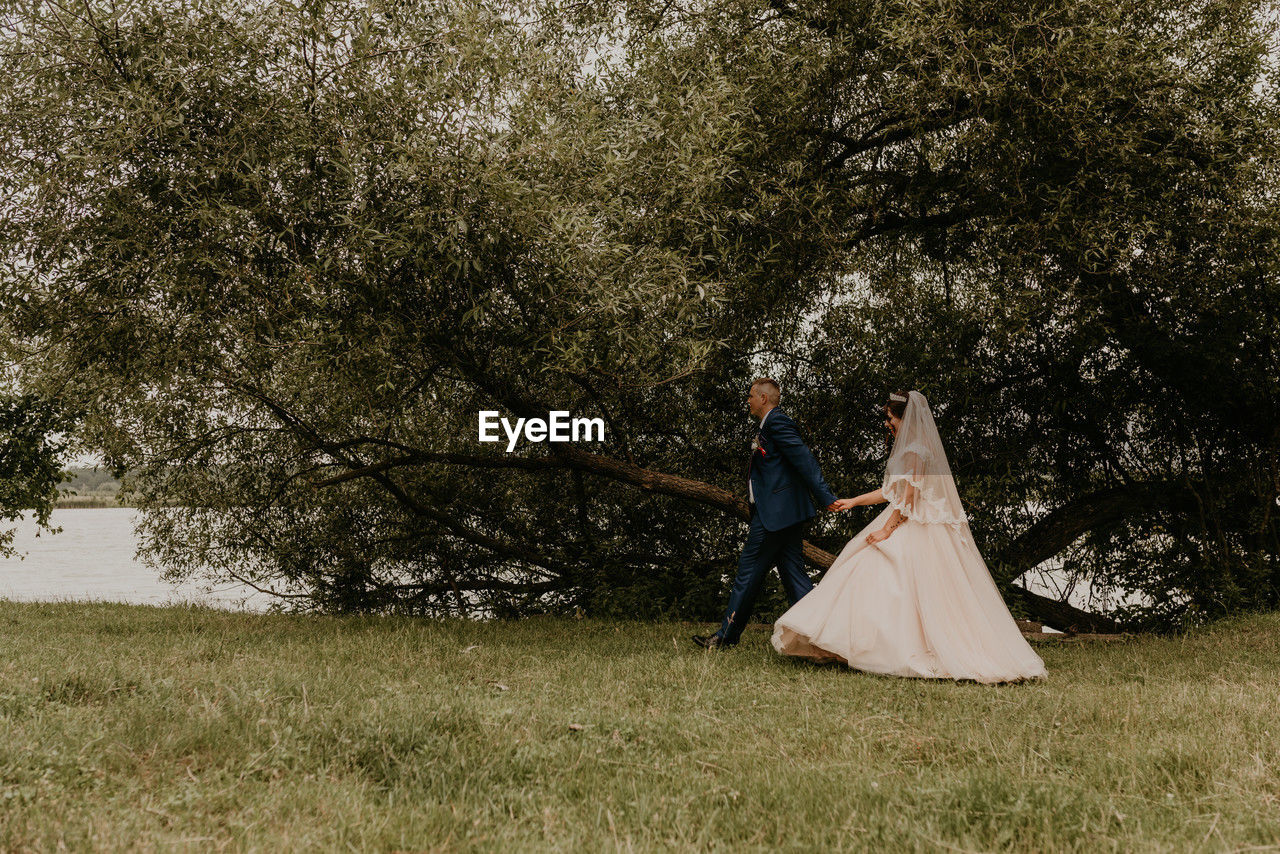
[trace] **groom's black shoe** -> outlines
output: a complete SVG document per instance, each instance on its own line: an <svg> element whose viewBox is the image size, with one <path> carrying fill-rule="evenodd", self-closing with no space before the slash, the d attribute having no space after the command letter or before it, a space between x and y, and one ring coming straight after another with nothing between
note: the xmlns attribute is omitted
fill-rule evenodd
<svg viewBox="0 0 1280 854"><path fill-rule="evenodd" d="M693 635L692 640L697 644L709 650L725 650L733 645L725 643L723 637L717 634L710 635Z"/></svg>

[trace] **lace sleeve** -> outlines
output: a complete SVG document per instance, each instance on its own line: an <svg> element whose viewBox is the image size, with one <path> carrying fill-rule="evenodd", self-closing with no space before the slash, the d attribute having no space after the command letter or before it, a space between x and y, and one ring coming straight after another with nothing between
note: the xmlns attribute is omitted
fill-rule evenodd
<svg viewBox="0 0 1280 854"><path fill-rule="evenodd" d="M913 445L894 454L886 470L882 491L890 507L897 510L908 519L922 522L958 525L968 522L963 513L957 515L949 509L941 481L941 476L930 474L930 459L927 449L919 445Z"/></svg>

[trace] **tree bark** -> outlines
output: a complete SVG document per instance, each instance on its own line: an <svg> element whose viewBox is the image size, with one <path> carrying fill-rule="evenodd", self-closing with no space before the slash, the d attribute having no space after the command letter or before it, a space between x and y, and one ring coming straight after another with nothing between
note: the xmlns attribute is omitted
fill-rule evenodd
<svg viewBox="0 0 1280 854"><path fill-rule="evenodd" d="M1082 610L1067 603L1039 595L1014 584L1012 588L1030 613L1038 621L1064 632L1116 633L1123 630L1123 626L1109 617Z"/></svg>
<svg viewBox="0 0 1280 854"><path fill-rule="evenodd" d="M1155 510L1178 510L1194 507L1194 496L1187 485L1162 481L1122 486L1091 493L1053 510L1035 523L996 555L996 561L1012 569L1013 579L1060 553L1085 533L1117 524L1125 518L1140 512Z"/></svg>

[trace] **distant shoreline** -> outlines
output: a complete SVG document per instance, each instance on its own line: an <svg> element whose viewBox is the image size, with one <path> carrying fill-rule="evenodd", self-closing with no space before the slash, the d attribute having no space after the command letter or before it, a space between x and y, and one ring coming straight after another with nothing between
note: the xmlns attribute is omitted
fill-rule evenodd
<svg viewBox="0 0 1280 854"><path fill-rule="evenodd" d="M126 491L126 500L123 504L119 501L122 490L122 482L97 466L90 468L72 468L65 471L62 484L59 488L59 494L54 505L55 509L102 509L116 507L134 507L128 499L136 496Z"/></svg>

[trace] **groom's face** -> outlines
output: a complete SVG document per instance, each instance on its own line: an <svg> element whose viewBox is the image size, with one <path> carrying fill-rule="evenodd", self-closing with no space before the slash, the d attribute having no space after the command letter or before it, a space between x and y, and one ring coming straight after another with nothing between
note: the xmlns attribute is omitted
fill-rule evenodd
<svg viewBox="0 0 1280 854"><path fill-rule="evenodd" d="M748 399L748 407L752 416L756 418L760 418L766 410L767 405L767 400L761 386L754 386L749 390Z"/></svg>

